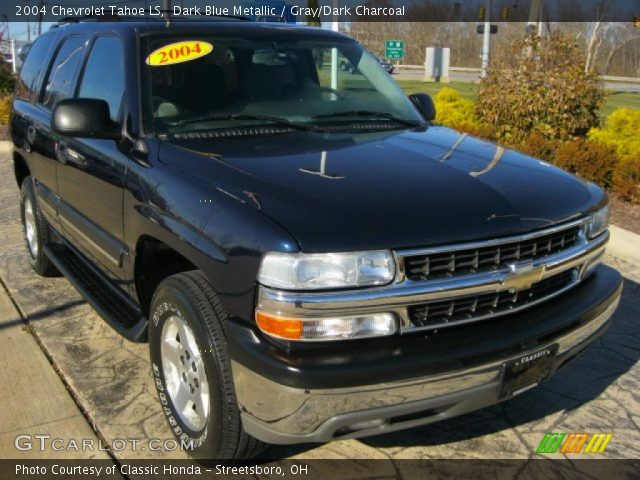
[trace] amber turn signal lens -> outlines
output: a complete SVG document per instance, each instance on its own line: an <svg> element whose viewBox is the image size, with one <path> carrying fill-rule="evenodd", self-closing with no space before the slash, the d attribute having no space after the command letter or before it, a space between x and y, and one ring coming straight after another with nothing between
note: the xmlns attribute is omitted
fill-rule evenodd
<svg viewBox="0 0 640 480"><path fill-rule="evenodd" d="M276 337L293 340L297 340L301 339L303 331L303 323L301 320L297 319L282 317L275 315L266 314L259 311L256 314L256 320L257 324L262 331Z"/></svg>

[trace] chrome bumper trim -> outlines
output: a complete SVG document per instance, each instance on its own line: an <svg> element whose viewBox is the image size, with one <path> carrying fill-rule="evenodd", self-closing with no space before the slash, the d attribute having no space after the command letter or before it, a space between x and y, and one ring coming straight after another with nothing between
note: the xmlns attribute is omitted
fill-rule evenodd
<svg viewBox="0 0 640 480"><path fill-rule="evenodd" d="M507 356L498 360L461 371L454 371L444 374L407 381L345 388L313 390L293 388L281 385L266 378L234 361L232 367L237 397L245 428L256 437L272 443L296 443L308 441L327 441L336 437L336 429L342 429L347 425L353 428L341 438L364 436L382 432L427 423L483 407L473 399L475 392L482 392L483 400L487 405L498 402L498 394L503 364L517 356ZM619 295L601 314L583 326L549 341L547 345L559 344L559 356L579 346L603 328L614 312L619 302ZM398 410L419 408L427 409L434 405L447 405L452 397L467 407L452 406L451 414L444 416L440 414L426 417L417 423L390 425L388 421ZM378 421L373 431L365 427L357 429L364 417L367 422ZM542 349L545 345L539 345L535 350ZM385 423L389 428L384 431Z"/></svg>
<svg viewBox="0 0 640 480"><path fill-rule="evenodd" d="M490 272L436 280L412 281L405 278L386 286L356 290L323 292L292 292L273 289L261 286L258 293L257 306L259 310L279 315L300 318L367 313L390 312L395 313L399 320L401 333L433 329L473 322L500 315L509 314L538 304L562 293L578 284L586 275L594 259L602 256L609 238L608 231L590 241L586 241L582 232L577 246L528 263L531 269L541 268L540 281L568 270L578 268L573 282L562 290L533 302L502 312L477 317L449 324L431 325L427 327L416 327L410 323L407 306L433 301L509 290L513 288L513 270L506 268ZM562 226L568 228L584 222L583 220ZM408 252L395 252L399 259ZM537 235L549 232L541 231Z"/></svg>

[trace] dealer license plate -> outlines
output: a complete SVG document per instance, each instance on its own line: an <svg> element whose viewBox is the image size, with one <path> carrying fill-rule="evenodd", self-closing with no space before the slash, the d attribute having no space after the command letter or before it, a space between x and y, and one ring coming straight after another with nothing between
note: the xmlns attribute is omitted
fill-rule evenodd
<svg viewBox="0 0 640 480"><path fill-rule="evenodd" d="M520 357L509 361L503 364L503 377L500 392L500 398L506 398L516 395L536 386L549 376L558 350L558 345L555 344L537 351L523 355Z"/></svg>

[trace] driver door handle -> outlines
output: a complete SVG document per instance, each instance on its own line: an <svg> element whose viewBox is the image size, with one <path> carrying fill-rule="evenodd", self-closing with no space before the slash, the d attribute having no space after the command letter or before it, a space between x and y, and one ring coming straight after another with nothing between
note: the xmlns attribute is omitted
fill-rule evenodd
<svg viewBox="0 0 640 480"><path fill-rule="evenodd" d="M89 163L85 156L73 149L66 147L66 152L67 162L75 164L79 166L86 167Z"/></svg>
<svg viewBox="0 0 640 480"><path fill-rule="evenodd" d="M87 161L86 157L74 149L70 148L64 144L60 143L56 145L56 155L61 164L65 164L69 163L84 167L88 166L89 162Z"/></svg>

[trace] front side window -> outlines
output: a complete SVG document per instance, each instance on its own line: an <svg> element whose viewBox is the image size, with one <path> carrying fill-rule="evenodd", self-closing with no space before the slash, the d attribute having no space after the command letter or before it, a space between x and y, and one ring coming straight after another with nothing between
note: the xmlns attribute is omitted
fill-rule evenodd
<svg viewBox="0 0 640 480"><path fill-rule="evenodd" d="M420 125L422 119L408 98L374 58L355 42L347 39L283 40L275 33L272 38L217 37L203 36L180 37L172 36L149 36L143 38L142 71L146 128L157 134L172 134L279 123L297 127L346 129L355 123L403 126Z"/></svg>
<svg viewBox="0 0 640 480"><path fill-rule="evenodd" d="M86 37L80 36L73 36L64 40L57 52L48 73L42 100L42 105L46 108L53 109L59 101L71 96L73 92L75 77L83 55Z"/></svg>
<svg viewBox="0 0 640 480"><path fill-rule="evenodd" d="M94 43L85 67L78 93L78 98L88 98L105 100L109 105L111 117L115 122L120 116L120 111L124 93L125 79L123 49L120 39L113 36L98 37Z"/></svg>

